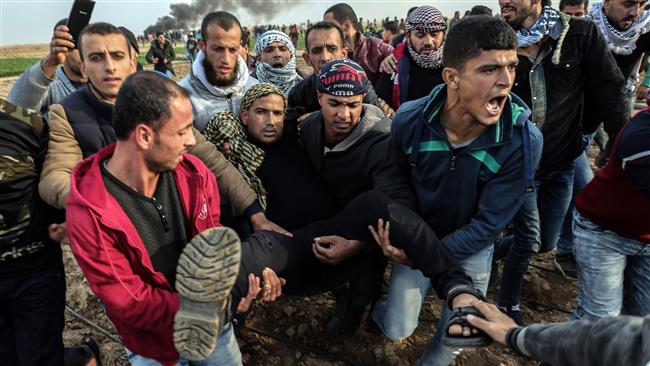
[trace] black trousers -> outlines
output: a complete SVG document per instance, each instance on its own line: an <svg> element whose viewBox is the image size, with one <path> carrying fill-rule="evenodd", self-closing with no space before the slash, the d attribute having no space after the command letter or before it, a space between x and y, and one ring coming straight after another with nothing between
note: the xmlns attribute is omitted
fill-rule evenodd
<svg viewBox="0 0 650 366"><path fill-rule="evenodd" d="M422 271L432 282L432 286L440 298L445 298L450 288L456 284L472 285L471 280L449 253L430 227L416 214L405 207L394 202L380 191L372 190L362 194L349 203L343 210L330 218L310 225L293 233L293 238L277 233L265 231L255 233L242 243L242 256L240 272L233 291L233 304L238 304L241 297L246 295L248 288L248 274L253 273L259 276L264 268L269 267L288 281L284 291L289 294L307 295L335 289L349 281L352 291L356 297L369 300L378 292L386 263L382 253L368 229L369 224L375 226L379 217L390 222L390 237L392 245L402 248L413 262L414 268ZM313 238L327 235L338 235L348 239L361 241L367 243L366 250L334 266L321 263L312 252Z"/></svg>
<svg viewBox="0 0 650 366"><path fill-rule="evenodd" d="M4 366L53 365L63 365L63 348L62 334L64 326L65 288L65 276L62 266L55 269L32 277L0 281L0 365Z"/></svg>

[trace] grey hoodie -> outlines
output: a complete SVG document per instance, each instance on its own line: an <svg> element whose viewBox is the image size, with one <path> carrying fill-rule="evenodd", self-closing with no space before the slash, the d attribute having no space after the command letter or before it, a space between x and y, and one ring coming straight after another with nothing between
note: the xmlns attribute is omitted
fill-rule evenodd
<svg viewBox="0 0 650 366"><path fill-rule="evenodd" d="M230 86L219 87L209 84L205 76L205 72L202 63L204 56L203 51L200 51L193 63L192 68L189 74L179 82L180 86L187 90L190 95L190 99L193 106L194 122L195 127L201 132L205 129L209 121L219 112L230 111L239 117L241 101L246 91L251 87L259 82L248 74L248 70L245 61L239 56L237 77Z"/></svg>
<svg viewBox="0 0 650 366"><path fill-rule="evenodd" d="M66 76L62 65L56 68L54 79L51 79L43 73L41 66L41 62L39 61L28 69L18 78L9 92L8 97L8 101L22 107L39 111L42 115L46 114L50 105L58 103L62 99L76 91L77 89Z"/></svg>

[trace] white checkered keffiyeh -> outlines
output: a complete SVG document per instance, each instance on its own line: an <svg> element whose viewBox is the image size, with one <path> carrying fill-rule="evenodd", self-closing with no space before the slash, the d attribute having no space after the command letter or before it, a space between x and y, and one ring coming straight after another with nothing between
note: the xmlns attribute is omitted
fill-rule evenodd
<svg viewBox="0 0 650 366"><path fill-rule="evenodd" d="M599 27L607 43L609 50L616 54L625 55L632 54L636 47L636 42L641 35L650 31L650 11L644 11L634 22L630 27L623 31L619 31L610 24L604 11L602 3L597 3L592 5L587 17L591 18Z"/></svg>
<svg viewBox="0 0 650 366"><path fill-rule="evenodd" d="M560 12L548 6L544 6L542 13L530 29L519 28L516 32L518 43L518 47L525 48L530 46L542 40L542 38L549 34L555 25L560 19Z"/></svg>
<svg viewBox="0 0 650 366"><path fill-rule="evenodd" d="M425 32L442 32L446 31L447 27L446 23L442 14L439 10L431 6L420 6L410 14L405 23L405 31L417 30ZM443 47L442 46L433 52L428 54L418 54L411 45L409 37L405 37L404 41L411 57L415 62L419 66L426 69L433 69L442 66Z"/></svg>
<svg viewBox="0 0 650 366"><path fill-rule="evenodd" d="M256 67L256 78L261 82L267 82L278 86L283 92L286 97L293 86L303 79L296 73L296 50L288 36L282 32L274 30L270 30L261 35L257 40L255 46L256 55L260 55L265 48L272 42L281 42L286 45L290 52L291 58L287 64L281 68L274 68L270 65L263 62L257 62Z"/></svg>

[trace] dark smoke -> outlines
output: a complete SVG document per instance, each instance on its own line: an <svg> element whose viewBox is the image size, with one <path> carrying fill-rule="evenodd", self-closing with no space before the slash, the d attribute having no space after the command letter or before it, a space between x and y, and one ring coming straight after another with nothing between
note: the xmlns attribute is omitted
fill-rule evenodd
<svg viewBox="0 0 650 366"><path fill-rule="evenodd" d="M262 21L268 21L281 10L285 10L299 3L299 0L225 0L217 1L193 0L191 4L179 3L170 5L170 15L159 18L155 24L150 26L145 29L145 33L163 32L180 29L185 30L195 27L198 22L202 20L205 15L211 12L220 10L230 12L238 17L237 11L242 10Z"/></svg>

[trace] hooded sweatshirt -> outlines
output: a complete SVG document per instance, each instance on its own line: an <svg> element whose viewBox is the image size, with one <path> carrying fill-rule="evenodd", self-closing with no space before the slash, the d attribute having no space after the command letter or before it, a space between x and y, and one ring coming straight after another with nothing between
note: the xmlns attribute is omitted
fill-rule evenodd
<svg viewBox="0 0 650 366"><path fill-rule="evenodd" d="M324 119L321 111L313 113L301 126L301 139L311 161L317 172L334 197L340 209L361 193L373 189L377 189L382 191L395 201L413 209L415 205L413 193L409 180L391 154L390 143L390 119L386 117L380 109L372 105L363 104L363 111L360 118L349 135L343 140L331 148L325 147L323 126Z"/></svg>
<svg viewBox="0 0 650 366"><path fill-rule="evenodd" d="M195 127L202 132L206 127L208 123L217 112L230 111L239 117L241 101L246 91L259 82L254 78L249 76L248 69L245 61L239 55L237 65L237 77L231 85L222 87L214 86L207 81L204 68L202 64L205 57L203 51L199 51L194 61L189 75L188 75L179 82L179 85L188 91L193 107Z"/></svg>

